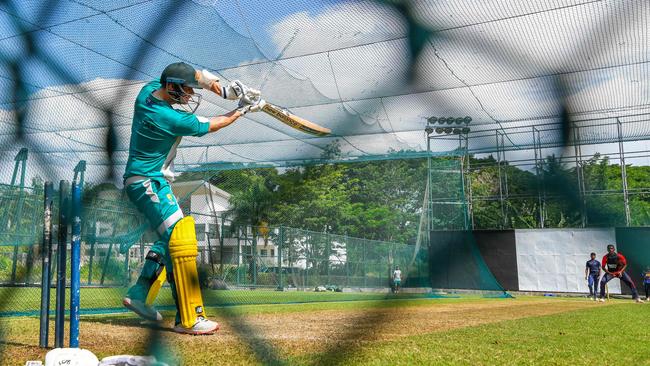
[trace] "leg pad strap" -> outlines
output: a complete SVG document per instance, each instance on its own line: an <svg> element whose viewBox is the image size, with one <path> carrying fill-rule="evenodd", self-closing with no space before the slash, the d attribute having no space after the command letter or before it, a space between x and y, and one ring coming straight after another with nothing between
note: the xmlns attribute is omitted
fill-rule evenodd
<svg viewBox="0 0 650 366"><path fill-rule="evenodd" d="M150 280L149 287L145 301L146 306L152 306L154 301L158 294L161 288L164 283L166 276L165 265L163 257L159 254L153 251L149 251L144 259L155 263L158 265L153 275Z"/></svg>

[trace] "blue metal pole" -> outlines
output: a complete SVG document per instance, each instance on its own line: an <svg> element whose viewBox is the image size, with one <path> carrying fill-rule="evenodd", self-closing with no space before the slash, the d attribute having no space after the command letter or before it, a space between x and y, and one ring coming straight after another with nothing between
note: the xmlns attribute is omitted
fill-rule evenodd
<svg viewBox="0 0 650 366"><path fill-rule="evenodd" d="M69 212L68 182L61 180L59 187L59 219L58 232L57 255L58 259L57 270L56 304L55 325L55 348L64 348L65 309L65 305L67 254L67 236Z"/></svg>
<svg viewBox="0 0 650 366"><path fill-rule="evenodd" d="M41 293L40 324L40 329L39 346L43 348L48 347L50 292L51 277L50 274L50 266L52 243L52 220L53 192L53 186L52 182L46 182L44 186L44 223L43 230L42 255L42 270Z"/></svg>
<svg viewBox="0 0 650 366"><path fill-rule="evenodd" d="M80 273L81 217L81 188L75 180L72 185L72 195L71 199L72 215L71 219L72 229L71 252L71 297L70 320L70 348L79 348L79 320L80 298Z"/></svg>

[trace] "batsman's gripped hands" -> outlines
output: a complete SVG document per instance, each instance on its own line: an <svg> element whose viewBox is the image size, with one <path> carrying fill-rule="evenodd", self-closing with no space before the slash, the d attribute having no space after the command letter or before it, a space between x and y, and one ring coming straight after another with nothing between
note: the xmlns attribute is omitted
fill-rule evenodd
<svg viewBox="0 0 650 366"><path fill-rule="evenodd" d="M261 110L266 105L266 101L258 96L253 98L247 97L243 97L239 100L239 104L237 110L241 112L243 116L244 115L249 112L257 112Z"/></svg>
<svg viewBox="0 0 650 366"><path fill-rule="evenodd" d="M209 90L221 95L224 99L231 100L238 100L243 97L252 98L261 94L258 90L248 87L238 80L234 80L225 86L221 86L219 82L220 80L218 76L207 70L203 69L204 70L196 70L195 77L200 87L204 89Z"/></svg>
<svg viewBox="0 0 650 366"><path fill-rule="evenodd" d="M222 97L229 100L237 100L243 98L248 98L252 99L256 96L259 97L261 93L256 89L250 88L238 80L234 80L222 88Z"/></svg>
<svg viewBox="0 0 650 366"><path fill-rule="evenodd" d="M235 85L235 89L239 92L242 99L246 99L249 104L252 104L259 100L261 96L261 92L257 89L251 88L245 85L239 80L235 80L231 83Z"/></svg>

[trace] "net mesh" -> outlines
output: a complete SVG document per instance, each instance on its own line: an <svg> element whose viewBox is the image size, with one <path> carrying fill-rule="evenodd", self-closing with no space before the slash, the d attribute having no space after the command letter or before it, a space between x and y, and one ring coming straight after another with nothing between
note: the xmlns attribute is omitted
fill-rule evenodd
<svg viewBox="0 0 650 366"><path fill-rule="evenodd" d="M29 143L40 147L32 152L40 175L52 177L83 157L89 164L90 181L102 181L112 162L119 177L127 157L133 99L143 83L158 77L165 65L179 60L214 71L225 81L239 79L262 91L269 101L292 109L296 114L330 128L334 134L317 138L307 136L262 114L253 114L218 134L183 140L176 164L182 170L196 169L209 164L294 164L320 159L326 146L338 138L343 159L365 159L397 152L412 153L427 151L421 132L428 116L472 116L474 126L469 151L488 152L496 149L491 132L498 128L505 136L504 150L531 149L535 142L529 126L541 128L540 143L545 146L562 146L562 104L582 130L582 141L590 143L617 142L616 119L624 123L624 140L647 139L647 97L634 81L645 79L646 18L648 5L643 2L574 1L561 5L553 1L493 7L461 1L454 4L407 2L411 17L404 17L399 7L387 2L296 1L286 8L255 0L242 0L232 4L197 1L161 6L154 1L114 2L108 5L93 1L51 2L31 5L6 2L0 13L2 62L0 66L2 121L0 136L4 153ZM233 103L205 92L198 115L218 115L234 108ZM410 23L417 24L425 41L414 45L406 35ZM448 151L449 144L435 144L431 149L440 153ZM106 155L107 137L111 141L110 154ZM26 107L27 111L16 116L15 110ZM20 126L9 122L19 116ZM577 25L566 19L583 19ZM2 154L5 164L12 154ZM110 34L110 41L97 35ZM153 24L169 24L161 29Z"/></svg>
<svg viewBox="0 0 650 366"><path fill-rule="evenodd" d="M590 1L480 2L299 0L285 3L258 0L162 2L148 1L49 0L42 2L0 1L0 167L0 315L34 314L38 309L44 181L84 180L82 243L82 311L94 313L120 310L120 299L137 276L155 236L145 218L123 197L121 179L127 159L135 95L145 83L157 78L165 66L178 60L213 71L225 83L238 79L259 90L266 99L333 131L322 138L303 134L262 113L251 113L227 128L200 138L183 138L175 161L180 175L173 188L185 213L196 217L199 272L207 305L246 304L387 298L394 267L403 268L403 285L410 289L477 290L503 297L504 291L489 269L470 230L535 228L641 226L650 224L648 123L648 2L639 1ZM234 109L236 104L204 91L197 115L216 116ZM164 309L172 309L170 290L165 286L155 304ZM644 230L620 233L626 243L643 236ZM627 244L630 251L643 252L642 246ZM55 199L55 217L63 210Z"/></svg>

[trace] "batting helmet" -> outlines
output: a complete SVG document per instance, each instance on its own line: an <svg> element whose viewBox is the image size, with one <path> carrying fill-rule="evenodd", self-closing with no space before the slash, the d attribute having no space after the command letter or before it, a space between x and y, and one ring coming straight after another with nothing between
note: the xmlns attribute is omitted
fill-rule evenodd
<svg viewBox="0 0 650 366"><path fill-rule="evenodd" d="M180 85L195 88L201 88L198 83L196 79L196 72L194 68L187 64L183 62L179 62L177 63L173 63L167 66L163 71L161 75L160 80L161 84L165 85L169 82Z"/></svg>

